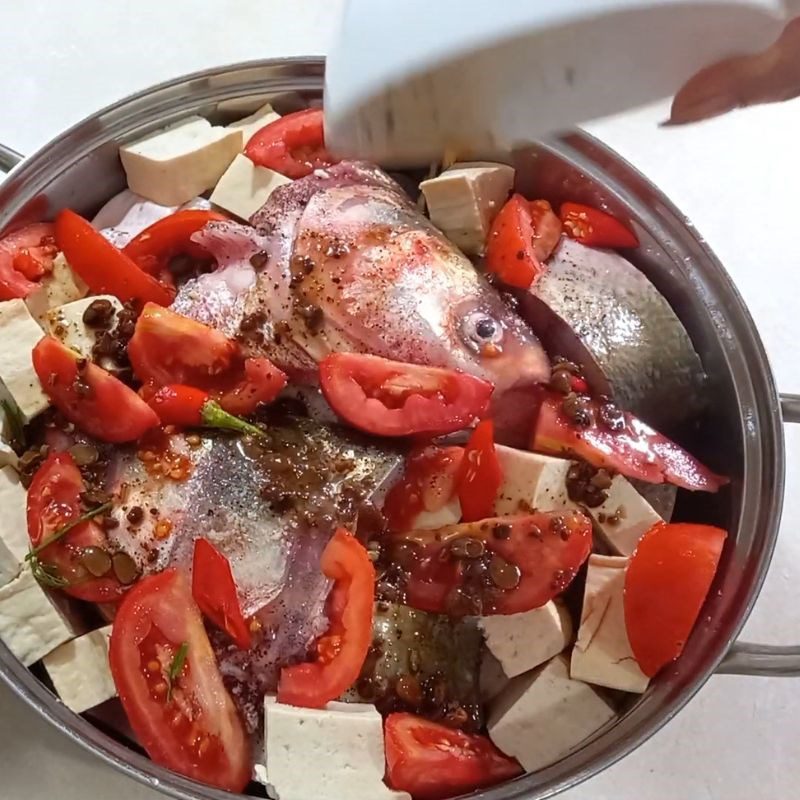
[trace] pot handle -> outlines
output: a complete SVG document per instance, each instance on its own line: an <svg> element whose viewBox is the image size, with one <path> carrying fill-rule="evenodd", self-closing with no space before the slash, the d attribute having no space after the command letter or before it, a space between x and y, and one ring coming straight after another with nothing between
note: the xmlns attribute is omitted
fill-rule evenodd
<svg viewBox="0 0 800 800"><path fill-rule="evenodd" d="M717 669L717 674L741 675L775 677L800 677L800 645L788 646L766 645L746 642L735 642ZM800 395L788 394L780 394L780 404L783 421L787 423L800 423Z"/></svg>
<svg viewBox="0 0 800 800"><path fill-rule="evenodd" d="M13 149L1 143L0 144L0 173L6 173L22 161L23 157L22 155Z"/></svg>

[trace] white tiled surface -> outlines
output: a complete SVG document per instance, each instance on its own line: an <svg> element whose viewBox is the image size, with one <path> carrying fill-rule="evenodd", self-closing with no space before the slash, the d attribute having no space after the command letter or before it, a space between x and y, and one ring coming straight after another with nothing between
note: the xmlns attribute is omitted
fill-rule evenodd
<svg viewBox="0 0 800 800"><path fill-rule="evenodd" d="M208 66L260 57L324 52L336 24L340 0L114 0L74 0L70 3L31 0L4 4L0 40L0 108L0 141L28 153L69 125L102 105L161 80ZM652 178L694 221L734 276L761 331L782 389L800 391L800 348L796 346L798 283L797 230L800 165L797 144L800 127L800 101L791 105L755 110L688 130L658 130L655 123L666 115L663 104L590 127ZM623 762L564 797L573 800L658 800L720 798L743 800L796 797L800 766L800 718L797 699L800 684L789 680L720 677L712 679L690 706L659 734ZM155 800L156 795L113 773L38 720L16 700L0 688L0 799L58 800ZM747 628L747 637L780 644L800 637L800 604L796 601L800 575L799 431L788 431L788 493L782 533L768 582Z"/></svg>

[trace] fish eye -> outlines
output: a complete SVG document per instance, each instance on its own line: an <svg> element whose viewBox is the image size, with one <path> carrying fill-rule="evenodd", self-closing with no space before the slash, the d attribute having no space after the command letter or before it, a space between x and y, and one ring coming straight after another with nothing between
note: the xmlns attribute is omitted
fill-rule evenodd
<svg viewBox="0 0 800 800"><path fill-rule="evenodd" d="M489 344L497 345L502 341L504 333L502 323L485 312L476 311L468 314L462 319L462 331L463 337L468 346L477 351Z"/></svg>

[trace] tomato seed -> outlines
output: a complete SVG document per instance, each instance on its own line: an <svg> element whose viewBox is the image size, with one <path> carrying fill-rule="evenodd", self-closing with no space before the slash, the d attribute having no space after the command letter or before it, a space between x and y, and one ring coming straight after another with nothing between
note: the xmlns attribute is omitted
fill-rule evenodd
<svg viewBox="0 0 800 800"><path fill-rule="evenodd" d="M172 532L173 524L168 519L162 519L155 525L154 534L157 539L163 540Z"/></svg>
<svg viewBox="0 0 800 800"><path fill-rule="evenodd" d="M161 671L161 667L160 662L154 659L148 662L147 666L147 670L152 673L158 673Z"/></svg>

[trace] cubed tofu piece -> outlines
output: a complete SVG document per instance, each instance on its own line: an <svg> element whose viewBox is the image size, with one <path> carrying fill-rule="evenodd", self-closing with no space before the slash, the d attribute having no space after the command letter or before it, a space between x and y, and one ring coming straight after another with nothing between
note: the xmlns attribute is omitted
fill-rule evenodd
<svg viewBox="0 0 800 800"><path fill-rule="evenodd" d="M608 491L608 499L599 507L587 509L602 537L612 552L624 556L632 554L641 538L654 524L663 521L659 515L625 477L618 475L613 478L612 484Z"/></svg>
<svg viewBox="0 0 800 800"><path fill-rule="evenodd" d="M49 401L43 390L32 364L32 350L43 337L43 332L39 325L31 315L25 302L21 298L0 302L0 339L4 343L0 350L0 379L27 422L48 407Z"/></svg>
<svg viewBox="0 0 800 800"><path fill-rule="evenodd" d="M484 648L482 652L479 676L479 689L482 702L487 703L499 694L509 683L509 678L505 673L500 662L492 653L488 648Z"/></svg>
<svg viewBox="0 0 800 800"><path fill-rule="evenodd" d="M511 678L533 669L562 652L572 640L573 626L569 614L562 604L551 601L541 607L524 612L508 615L495 615L479 618L479 626L484 634L486 645L499 661L506 675Z"/></svg>
<svg viewBox="0 0 800 800"><path fill-rule="evenodd" d="M533 509L544 511L555 511L573 509L577 507L567 496L566 478L573 461L497 445L496 450L503 474L503 482L499 490L495 508L498 515L510 515L528 512Z"/></svg>
<svg viewBox="0 0 800 800"><path fill-rule="evenodd" d="M42 658L60 645L70 640L80 633L55 604L34 578L29 567L25 566L17 577L0 588L0 638L17 658L27 667Z"/></svg>
<svg viewBox="0 0 800 800"><path fill-rule="evenodd" d="M270 103L267 103L256 111L248 116L234 122L226 126L231 130L241 130L243 137L243 147L246 146L251 137L259 130L265 126L281 118L281 115L274 111Z"/></svg>
<svg viewBox="0 0 800 800"><path fill-rule="evenodd" d="M378 800L384 798L398 800L410 800L408 793L391 790L383 782L385 767L382 718L373 705L330 702L325 709L309 709L281 704L268 697L265 701L265 749L267 782L274 788L281 800L342 800Z"/></svg>
<svg viewBox="0 0 800 800"><path fill-rule="evenodd" d="M590 685L570 678L567 660L562 656L557 656L542 667L514 678L491 705L487 724L489 736L496 746L508 755L517 758L526 771L535 772L561 759L576 749L589 737L615 718L615 711Z"/></svg>
<svg viewBox="0 0 800 800"><path fill-rule="evenodd" d="M213 126L205 119L195 116L120 148L120 157L127 176L129 186L132 191L163 206L176 206L188 201L213 187L243 147L242 130Z"/></svg>
<svg viewBox="0 0 800 800"><path fill-rule="evenodd" d="M625 574L628 562L627 558L592 554L589 559L581 619L577 640L571 656L570 675L574 679L623 691L642 694L647 688L650 680L641 670L632 652L626 629L623 599Z"/></svg>
<svg viewBox="0 0 800 800"><path fill-rule="evenodd" d="M26 507L26 490L22 485L16 471L10 466L5 466L0 469L0 587L7 585L19 575L30 545L27 530Z"/></svg>
<svg viewBox="0 0 800 800"><path fill-rule="evenodd" d="M87 358L91 358L93 348L96 342L96 334L98 329L86 325L83 320L84 314L89 306L96 301L101 300L110 303L113 309L113 321L122 309L122 305L118 299L111 295L101 295L88 297L51 309L47 314L47 332L59 340L68 347Z"/></svg>
<svg viewBox="0 0 800 800"><path fill-rule="evenodd" d="M239 153L220 179L210 197L212 203L246 221L262 207L274 190L280 186L291 183L290 179L270 169L257 166L245 155Z"/></svg>
<svg viewBox="0 0 800 800"><path fill-rule="evenodd" d="M465 162L454 165L436 177L422 182L420 188L425 198L431 221L455 244L464 252L471 255L483 255L491 223L508 197L513 185L515 170L506 164L487 162Z"/></svg>
<svg viewBox="0 0 800 800"><path fill-rule="evenodd" d="M43 328L46 326L46 316L48 311L53 308L83 298L88 292L88 287L78 275L72 271L63 254L59 253L54 260L52 272L41 279L39 287L26 298L25 302L30 313Z"/></svg>
<svg viewBox="0 0 800 800"><path fill-rule="evenodd" d="M81 713L113 698L117 693L109 665L108 654L111 625L80 636L60 646L44 657L43 662L59 697L66 706L77 713Z"/></svg>

